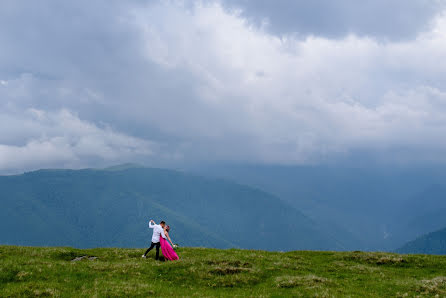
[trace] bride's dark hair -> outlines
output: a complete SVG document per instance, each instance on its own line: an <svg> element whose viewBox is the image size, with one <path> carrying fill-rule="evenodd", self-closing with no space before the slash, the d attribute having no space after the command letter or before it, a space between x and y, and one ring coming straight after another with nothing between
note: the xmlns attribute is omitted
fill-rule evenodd
<svg viewBox="0 0 446 298"><path fill-rule="evenodd" d="M166 227L166 231L169 232L170 230L170 226L168 224Z"/></svg>

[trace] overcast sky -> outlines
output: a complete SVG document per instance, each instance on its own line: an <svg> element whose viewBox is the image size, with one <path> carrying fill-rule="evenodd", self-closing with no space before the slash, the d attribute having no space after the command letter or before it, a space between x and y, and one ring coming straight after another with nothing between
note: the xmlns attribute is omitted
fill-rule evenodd
<svg viewBox="0 0 446 298"><path fill-rule="evenodd" d="M130 161L159 166L174 166L186 163L219 162L239 162L285 164L318 164L361 161L410 164L446 163L446 2L442 0L380 0L368 1L346 0L290 0L116 1L112 0L40 1L2 0L0 11L0 173L5 173L52 167L95 167Z"/></svg>

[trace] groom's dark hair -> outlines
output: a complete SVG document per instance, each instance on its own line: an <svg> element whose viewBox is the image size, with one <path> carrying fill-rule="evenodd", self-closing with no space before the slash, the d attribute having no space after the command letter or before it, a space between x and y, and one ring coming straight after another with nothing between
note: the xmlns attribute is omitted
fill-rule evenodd
<svg viewBox="0 0 446 298"><path fill-rule="evenodd" d="M161 224L165 224L165 221L161 221L160 224L161 226Z"/></svg>

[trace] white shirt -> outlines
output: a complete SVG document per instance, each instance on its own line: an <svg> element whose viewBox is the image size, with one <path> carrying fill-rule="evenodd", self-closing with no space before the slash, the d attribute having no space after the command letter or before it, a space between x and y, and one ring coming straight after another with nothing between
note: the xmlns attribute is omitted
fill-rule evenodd
<svg viewBox="0 0 446 298"><path fill-rule="evenodd" d="M149 224L149 228L153 228L152 242L155 243L161 242L160 241L160 234L165 240L166 238L163 228L159 225L155 224L152 224L150 221Z"/></svg>

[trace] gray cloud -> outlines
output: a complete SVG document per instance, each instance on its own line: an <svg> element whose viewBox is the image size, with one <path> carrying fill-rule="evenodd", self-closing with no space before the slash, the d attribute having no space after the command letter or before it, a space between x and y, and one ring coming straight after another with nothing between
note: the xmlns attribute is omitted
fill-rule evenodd
<svg viewBox="0 0 446 298"><path fill-rule="evenodd" d="M361 24L353 22L356 34L344 35L342 30L334 33L321 28L301 31L315 34L308 37L287 35L281 37L267 29L250 26L250 15L233 12L218 3L185 4L179 1L122 2L118 1L79 1L61 4L57 1L30 2L20 1L4 1L0 16L0 171L10 171L53 166L75 167L107 164L124 161L143 162L160 166L203 161L239 161L285 163L329 162L336 159L345 160L359 152L365 157L376 156L403 162L441 160L446 144L442 139L446 128L445 109L446 18L429 7L419 12L425 19L421 23L411 22L410 34L397 30L380 34L362 34ZM343 19L343 13L335 10L328 15L333 19ZM399 35L404 36L382 43L381 37ZM385 5L376 3L376 9L390 9ZM281 12L278 8L267 10L272 14ZM302 19L308 28L316 27ZM377 33L382 24L376 24ZM314 19L321 17L315 12Z"/></svg>
<svg viewBox="0 0 446 298"><path fill-rule="evenodd" d="M421 32L429 28L431 19L445 8L445 1L417 0L408 1L400 0L383 0L367 1L345 0L314 0L310 1L300 0L278 0L274 1L264 0L224 0L225 5L230 9L242 9L242 15L258 25L267 22L270 30L276 34L287 34L294 33L300 35L314 35L332 37L340 37L350 34L370 36L385 39L398 40L412 38Z"/></svg>

